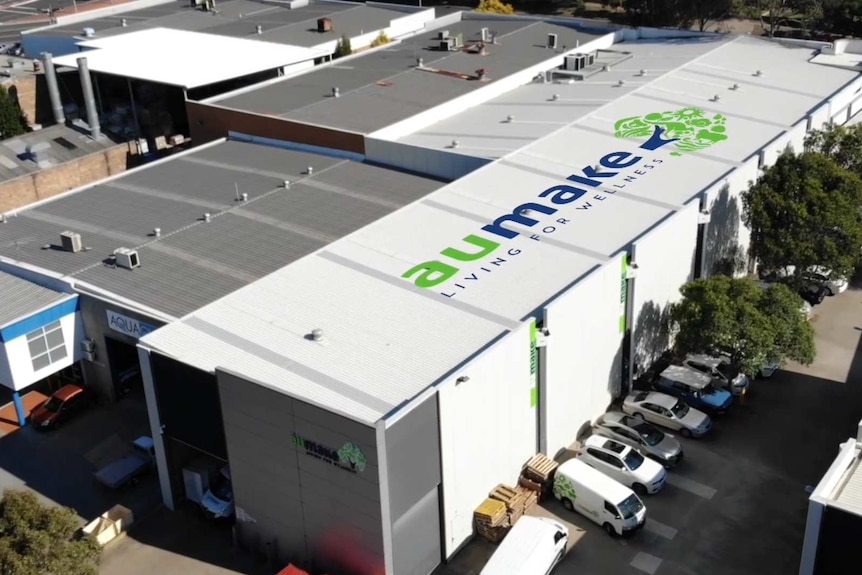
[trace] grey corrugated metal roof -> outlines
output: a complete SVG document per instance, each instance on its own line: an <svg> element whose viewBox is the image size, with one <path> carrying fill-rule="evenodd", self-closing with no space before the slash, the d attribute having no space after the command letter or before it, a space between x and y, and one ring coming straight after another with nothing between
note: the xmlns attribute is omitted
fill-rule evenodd
<svg viewBox="0 0 862 575"><path fill-rule="evenodd" d="M229 141L181 155L152 168L146 168L18 213L0 226L0 256L38 266L105 289L171 316L180 317L272 272L443 186L439 181L344 159L247 143ZM142 267L131 271L114 267L110 256L119 247L138 248ZM87 250L73 254L59 249L61 231L78 231ZM237 194L248 194L248 202L239 204ZM213 215L209 224L202 221L204 212ZM160 240L152 235L154 227L161 230ZM282 187L285 180L290 182L289 190Z"/></svg>
<svg viewBox="0 0 862 575"><path fill-rule="evenodd" d="M498 36L498 44L488 46L488 55L482 56L460 52L444 52L433 49L438 31L427 32L384 49L340 63L336 62L304 74L262 87L250 89L213 101L220 106L266 114L363 133L370 133L488 84L415 69L416 59L421 57L425 66L451 72L473 74L477 68L487 68L490 81L508 76L531 65L547 60L552 56L545 47L549 33L557 33L560 46L572 46L597 37L568 27L534 20L505 20L472 18L444 27L453 35L462 34L465 42L480 40L482 28L487 28ZM340 98L331 98L332 87L339 87Z"/></svg>
<svg viewBox="0 0 862 575"><path fill-rule="evenodd" d="M207 12L191 7L189 1L178 1L42 30L37 35L68 37L80 37L84 28L93 28L96 39L159 27L236 37L252 36L256 39L279 43L305 46L309 47L326 42L345 33L354 37L362 31L372 31L387 28L392 20L407 14L401 11L379 7L369 7L359 3L317 1L303 7L292 9L274 4L247 0L217 0L217 13ZM332 18L334 31L329 34L316 33L316 20L321 17ZM263 26L264 35L257 35L255 27ZM122 20L126 20L126 26L122 27Z"/></svg>
<svg viewBox="0 0 862 575"><path fill-rule="evenodd" d="M51 304L67 299L71 295L52 290L10 274L0 271L0 328L13 322L27 317Z"/></svg>
<svg viewBox="0 0 862 575"><path fill-rule="evenodd" d="M89 137L85 130L66 125L56 125L40 130L26 133L16 137L0 141L0 181L6 181L80 158L115 146L121 141L107 133L98 141ZM29 145L47 143L48 149L41 151L38 164L26 153Z"/></svg>

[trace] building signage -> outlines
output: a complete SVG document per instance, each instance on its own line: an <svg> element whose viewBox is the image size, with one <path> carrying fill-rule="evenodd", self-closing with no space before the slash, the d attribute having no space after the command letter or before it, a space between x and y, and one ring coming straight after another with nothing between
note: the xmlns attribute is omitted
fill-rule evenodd
<svg viewBox="0 0 862 575"><path fill-rule="evenodd" d="M139 321L113 311L107 310L108 325L113 330L135 338L139 338L155 330L155 326Z"/></svg>
<svg viewBox="0 0 862 575"><path fill-rule="evenodd" d="M538 331L535 319L530 326L530 408L538 406Z"/></svg>
<svg viewBox="0 0 862 575"><path fill-rule="evenodd" d="M576 225L584 210L601 209L612 195L647 177L670 158L654 152L671 145L670 157L701 150L727 139L725 118L722 114L709 115L699 108L684 108L621 119L615 123L615 136L619 138L647 138L635 151L612 151L573 174L560 178L560 183L538 193L536 199L526 201L484 226L476 233L465 236L460 247L447 247L438 254L442 257L415 265L401 275L421 288L437 288L443 296L451 298L466 290L525 249L524 242L517 247L510 243L524 233L503 224L515 224L527 228L533 228L542 222L542 227L529 233L529 240L538 241L570 225ZM465 263L471 268L462 270Z"/></svg>
<svg viewBox="0 0 862 575"><path fill-rule="evenodd" d="M293 434L291 440L292 444L301 449L305 450L306 455L314 457L351 473L363 472L367 464L367 460L361 449L355 444L351 442L346 442L338 450L307 439L296 434Z"/></svg>

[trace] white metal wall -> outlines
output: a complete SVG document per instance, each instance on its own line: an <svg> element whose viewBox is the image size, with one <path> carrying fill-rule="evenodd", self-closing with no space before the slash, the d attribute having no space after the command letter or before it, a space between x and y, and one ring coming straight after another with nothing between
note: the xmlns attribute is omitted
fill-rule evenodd
<svg viewBox="0 0 862 575"><path fill-rule="evenodd" d="M750 231L742 222L743 208L741 195L758 176L758 158L754 157L731 173L727 178L720 181L706 192L704 205L710 214L710 220L705 229L703 244L703 256L701 274L705 276L713 275L723 270L725 261L735 256L740 258L740 267L735 270L737 276L745 275L750 241Z"/></svg>
<svg viewBox="0 0 862 575"><path fill-rule="evenodd" d="M498 483L515 483L523 465L536 451L536 408L531 406L531 388L530 365L531 356L530 325L526 324L510 333L438 386L443 497L444 554L449 557L473 535L473 511ZM470 379L457 385L456 379L464 375ZM453 333L457 338L457 328Z"/></svg>
<svg viewBox="0 0 862 575"><path fill-rule="evenodd" d="M697 243L699 201L694 200L633 244L633 261L638 267L633 290L632 341L634 362L642 370L647 368L671 343L667 329L669 305L680 300L680 286L692 279Z"/></svg>
<svg viewBox="0 0 862 575"><path fill-rule="evenodd" d="M80 359L80 342L82 338L83 330L80 313L75 312L60 318L66 351L66 357L39 370L34 370L32 365L31 356L26 335L22 335L7 342L0 342L0 383L15 390L20 390L54 373L71 365Z"/></svg>
<svg viewBox="0 0 862 575"><path fill-rule="evenodd" d="M385 165L403 169L440 178L451 181L459 178L489 163L490 159L473 157L447 150L434 149L374 138L365 137L365 155L367 160Z"/></svg>
<svg viewBox="0 0 862 575"><path fill-rule="evenodd" d="M544 326L549 332L546 345L542 349L544 386L540 400L545 437L542 444L546 452L552 456L572 443L585 423L590 423L605 410L619 388L622 362L622 339L625 328L625 280L624 255L620 254L582 280L546 307Z"/></svg>

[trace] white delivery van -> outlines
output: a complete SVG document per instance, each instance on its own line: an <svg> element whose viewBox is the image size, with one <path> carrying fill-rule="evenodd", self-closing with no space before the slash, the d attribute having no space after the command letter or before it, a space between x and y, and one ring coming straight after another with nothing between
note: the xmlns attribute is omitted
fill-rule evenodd
<svg viewBox="0 0 862 575"><path fill-rule="evenodd" d="M562 464L558 467L555 475L553 492L567 510L579 512L604 528L610 535L621 535L631 533L643 527L646 519L646 509L642 501L632 490L579 460L573 459Z"/></svg>
<svg viewBox="0 0 862 575"><path fill-rule="evenodd" d="M561 560L565 554L569 535L567 527L553 519L523 516L515 524L503 540L487 564L482 570L480 575L548 575Z"/></svg>

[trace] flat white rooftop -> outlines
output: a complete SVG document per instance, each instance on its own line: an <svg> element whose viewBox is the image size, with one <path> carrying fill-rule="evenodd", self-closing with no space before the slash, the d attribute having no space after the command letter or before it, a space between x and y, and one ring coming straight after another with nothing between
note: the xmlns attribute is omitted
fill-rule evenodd
<svg viewBox="0 0 862 575"><path fill-rule="evenodd" d="M190 89L311 60L324 54L321 50L290 45L165 28L153 28L136 32L85 41L78 44L83 52L54 58L55 65L77 68L77 57L86 56L90 71L164 84Z"/></svg>
<svg viewBox="0 0 862 575"><path fill-rule="evenodd" d="M763 142L765 133L776 135L797 121L857 72L809 64L823 58L810 48L790 47L759 38L710 35L662 41L640 40L620 42L607 51L599 51L594 73L583 80L567 82L563 75L556 82L528 84L413 133L398 137L398 141L435 149L447 148L455 138L459 141L458 153L489 158L502 157L581 119L612 119L620 117L619 110L652 101L657 111L665 107L704 106L746 123L745 131L752 139L742 136L738 127L722 149L728 152L725 156L737 161ZM721 98L716 104L709 101L717 94ZM739 89L729 90L735 83Z"/></svg>
<svg viewBox="0 0 862 575"><path fill-rule="evenodd" d="M436 382L505 331L514 328L578 280L611 258L728 174L856 78L856 72L809 64L811 51L750 39L716 40L712 38L652 42L653 50L681 54L686 63L626 92L606 85L605 103L586 116L575 112L579 84L554 85L560 97L545 103L559 121L549 133L523 138L519 149L364 228L183 319L144 338L144 344L202 369L224 368L240 372L292 395L369 423ZM329 343L322 345L307 341L313 328L323 328ZM692 45L708 47L692 58Z"/></svg>

